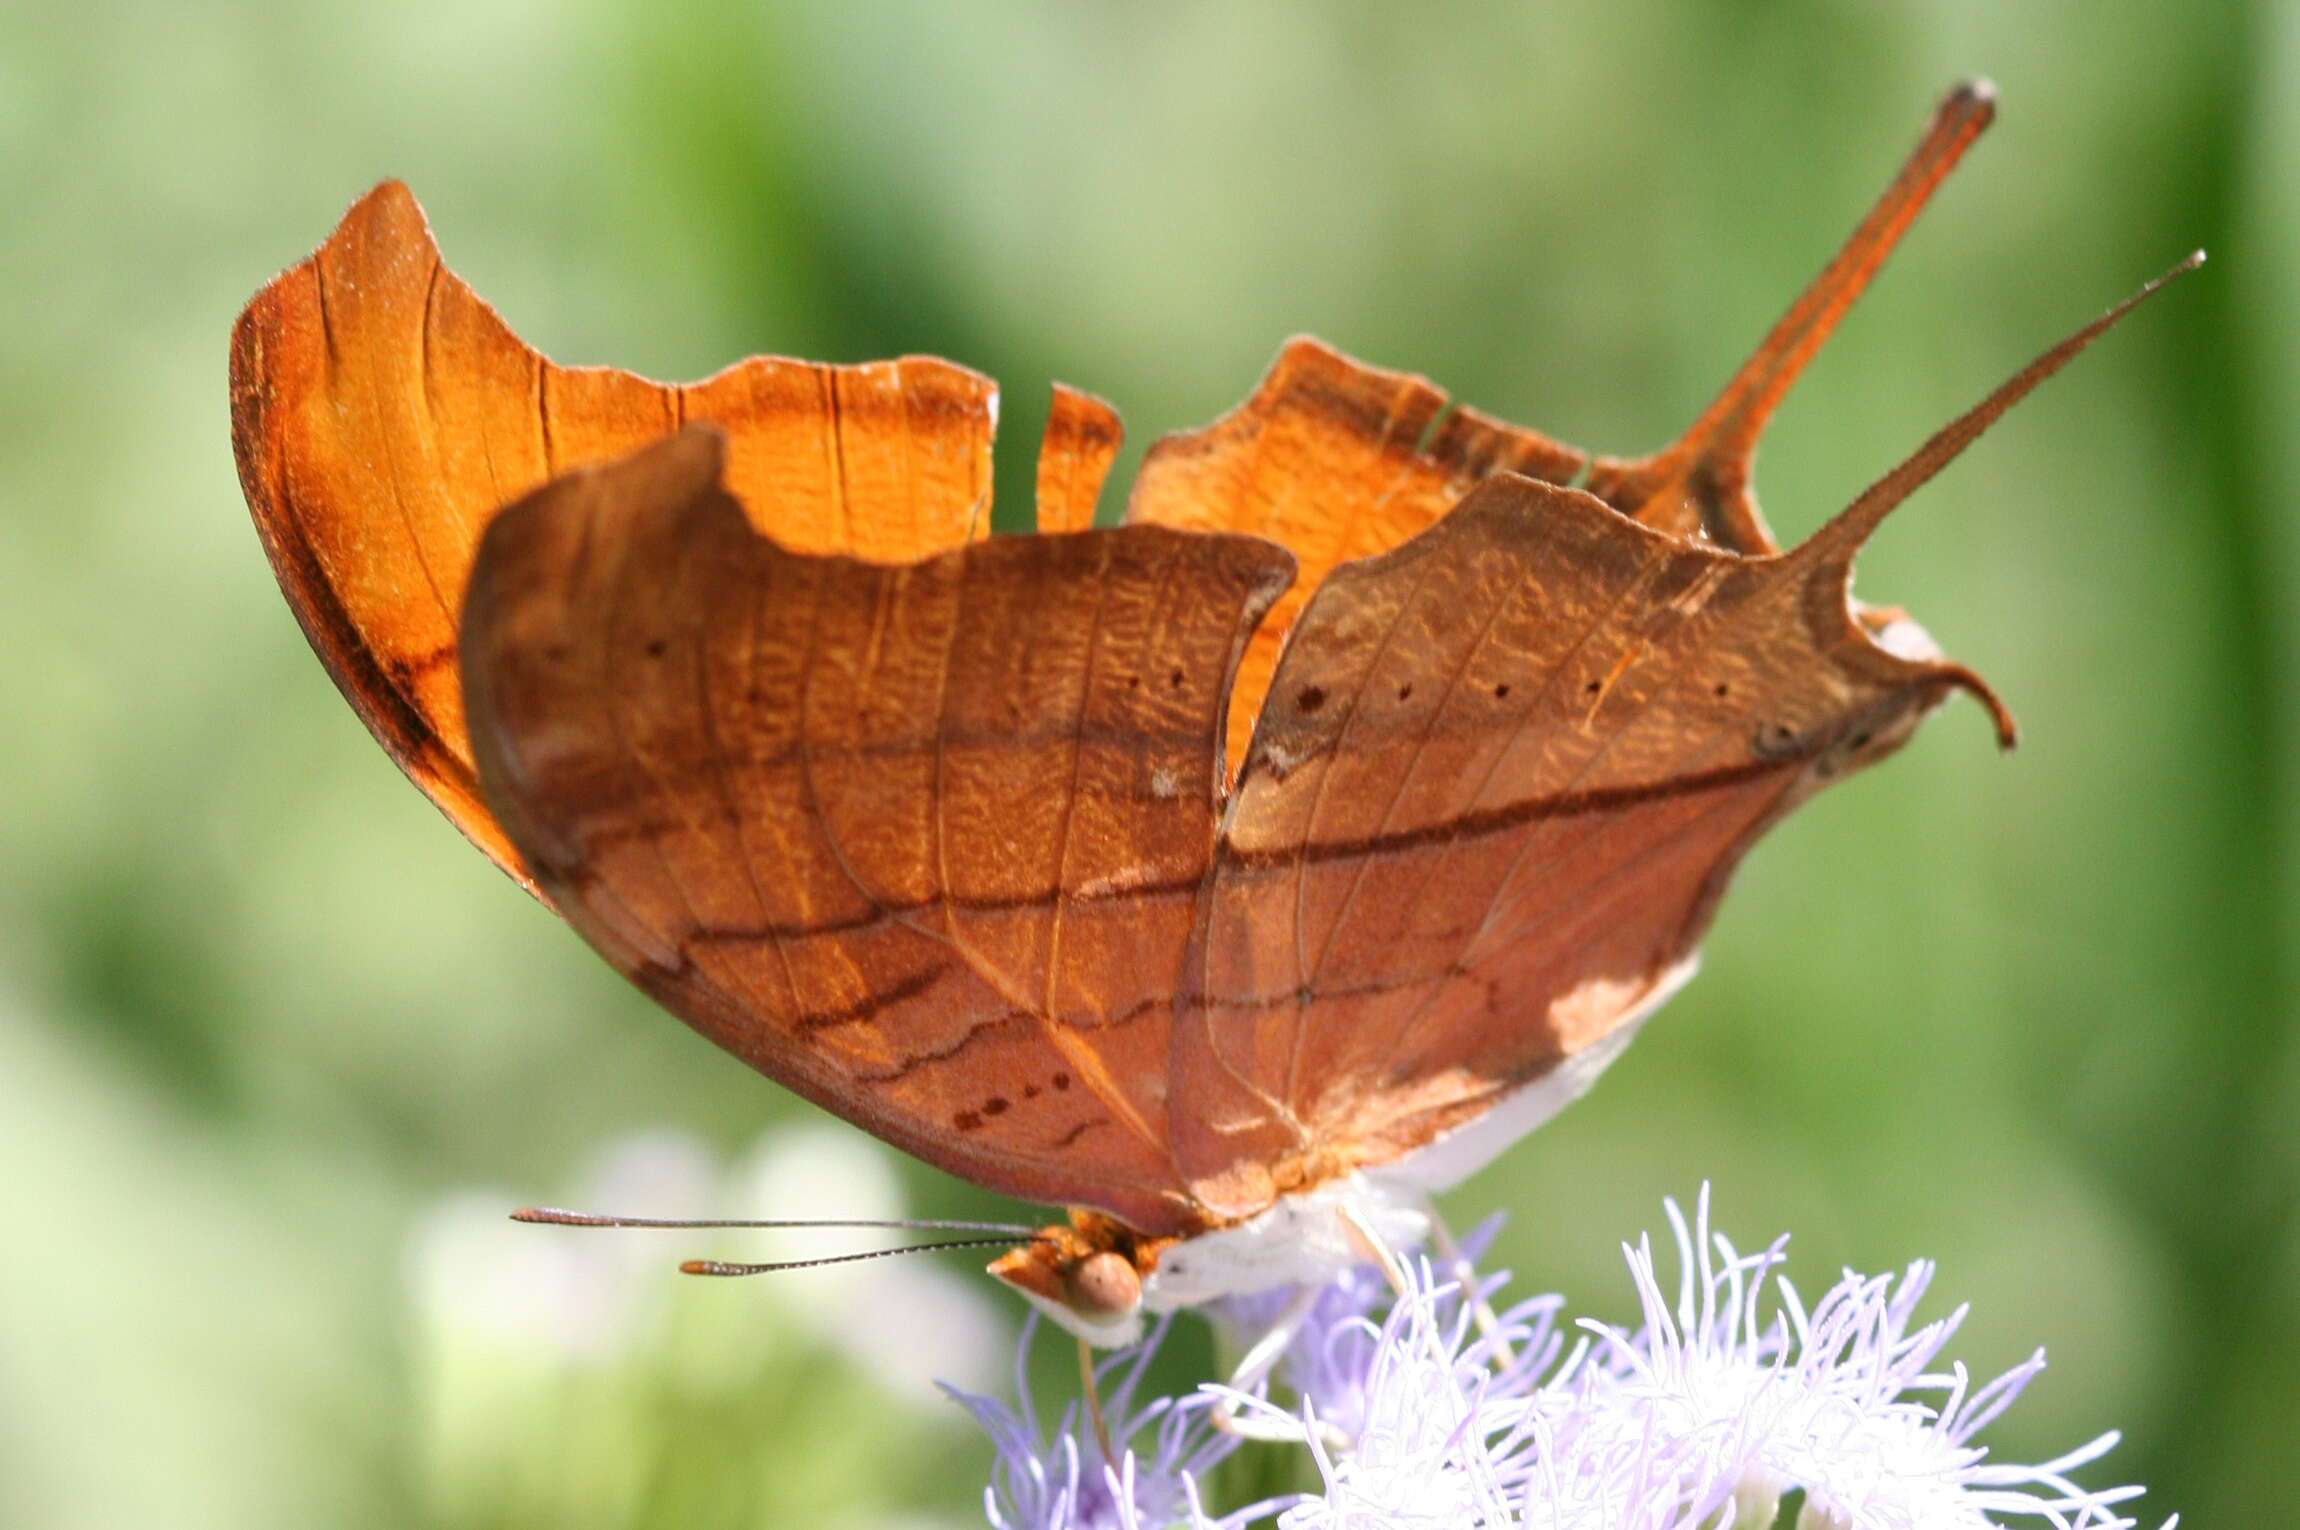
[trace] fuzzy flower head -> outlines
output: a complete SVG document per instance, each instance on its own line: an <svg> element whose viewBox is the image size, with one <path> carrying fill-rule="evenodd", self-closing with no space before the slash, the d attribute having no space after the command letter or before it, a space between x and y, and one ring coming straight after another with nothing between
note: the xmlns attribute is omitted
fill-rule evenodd
<svg viewBox="0 0 2300 1530"><path fill-rule="evenodd" d="M1500 1281L1473 1281L1467 1285L1438 1282L1426 1261L1408 1272L1408 1294L1392 1303L1378 1327L1368 1314L1321 1332L1307 1328L1292 1373L1300 1386L1305 1438L1327 1491L1301 1499L1280 1515L1281 1530L1453 1530L1457 1527L1514 1524L1531 1397L1560 1357L1559 1300L1541 1296L1479 1320Z"/></svg>
<svg viewBox="0 0 2300 1530"><path fill-rule="evenodd" d="M1651 1524L1771 1523L1784 1494L1803 1493L1799 1530L1981 1530L2010 1516L2066 1530L2107 1530L2132 1524L2113 1510L2141 1489L2082 1490L2065 1475L2115 1445L2113 1432L2038 1466L1992 1463L1973 1437L2007 1408L2045 1363L2042 1352L1977 1388L1961 1362L1937 1363L1967 1309L1919 1326L1914 1314L1934 1275L1930 1262L1916 1261L1898 1276L1847 1273L1809 1310L1781 1270L1787 1239L1745 1256L1711 1227L1705 1187L1691 1228L1675 1202L1665 1204L1679 1255L1675 1300L1669 1301L1649 1242L1625 1250L1643 1314L1636 1334L1583 1320L1596 1346L1544 1389L1558 1435L1554 1455L1575 1462L1617 1460L1643 1449L1647 1501L1663 1510Z"/></svg>
<svg viewBox="0 0 2300 1530"><path fill-rule="evenodd" d="M2069 1476L2116 1443L2112 1433L2041 1465L1998 1463L1974 1439L2044 1366L2041 1353L1981 1386L1944 1354L1965 1309L1922 1324L1915 1315L1934 1273L1923 1261L1896 1275L1847 1274L1809 1306L1782 1272L1786 1238L1747 1254L1711 1228L1706 1189L1691 1220L1667 1202L1678 1267L1668 1282L1648 1241L1624 1249L1642 1314L1634 1331L1589 1320L1566 1324L1558 1297L1500 1303L1506 1275L1477 1275L1468 1257L1405 1261L1388 1276L1362 1267L1310 1296L1283 1293L1224 1304L1214 1316L1241 1338L1296 1323L1279 1372L1287 1402L1259 1383L1208 1386L1190 1398L1138 1406L1139 1360L1112 1393L1120 1462L1107 1468L1072 1412L1047 1445L1028 1412L962 1397L1000 1446L1000 1463L989 1501L994 1530L1237 1526L1271 1515L1280 1530L1771 1530L1789 1514L1798 1530L1981 1530L2012 1524L2047 1530L2131 1530L2118 1510L2139 1488L2082 1489ZM1308 1452L1320 1490L1210 1519L1194 1479L1237 1444L1211 1427L1223 1415ZM1129 1443L1155 1425L1156 1447L1140 1460Z"/></svg>
<svg viewBox="0 0 2300 1530"><path fill-rule="evenodd" d="M1040 1422L1025 1363L1040 1319L1028 1319L1014 1364L1015 1405L946 1385L992 1441L997 1456L983 1502L990 1530L1214 1530L1236 1530L1267 1514L1270 1505L1256 1505L1218 1517L1208 1516L1201 1504L1198 1481L1240 1444L1211 1423L1217 1399L1209 1393L1139 1399L1144 1374L1168 1326L1163 1321L1133 1350L1100 1364L1096 1377L1115 1461L1107 1460L1081 1404L1067 1405L1049 1434Z"/></svg>

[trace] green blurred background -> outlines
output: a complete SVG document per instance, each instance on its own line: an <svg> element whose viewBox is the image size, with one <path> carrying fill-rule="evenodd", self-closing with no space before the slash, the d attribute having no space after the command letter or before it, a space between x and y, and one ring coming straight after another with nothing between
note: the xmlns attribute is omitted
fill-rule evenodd
<svg viewBox="0 0 2300 1530"><path fill-rule="evenodd" d="M1617 1247L1708 1178L1744 1244L1788 1228L1804 1285L1930 1255L1973 1312L1958 1351L1984 1373L2046 1345L2053 1365L1992 1439L2027 1460L2123 1427L2106 1469L2198 1528L2282 1518L2300 1409L2300 1056L2294 1052L2300 523L2300 5L1870 4L778 4L419 0L383 4L0 3L0 814L0 1524L47 1527L968 1523L987 1452L902 1366L845 1338L946 1303L954 1366L980 1382L1011 1314L957 1261L886 1283L673 1286L694 1241L576 1245L494 1224L511 1200L656 1192L656 1204L975 1212L983 1199L822 1120L656 1012L462 842L367 739L297 635L242 510L227 444L224 341L237 308L383 174L415 186L454 265L554 357L694 377L755 349L843 360L939 351L1003 381L1002 525L1019 509L1051 378L1110 396L1139 444L1229 408L1293 331L1435 378L1467 402L1606 451L1643 450L1677 431L1850 227L1955 77L1993 76L2002 115L1781 414L1759 477L1775 526L1796 537L2029 355L2199 243L2214 259L2030 401L1890 525L1860 566L1865 597L1905 604L2014 703L2027 742L2001 760L1975 707L1954 703L1899 759L1812 804L1754 855L1720 917L1704 974L1588 1099L1453 1198L1461 1221L1507 1207L1503 1262L1588 1311L1628 1313Z"/></svg>

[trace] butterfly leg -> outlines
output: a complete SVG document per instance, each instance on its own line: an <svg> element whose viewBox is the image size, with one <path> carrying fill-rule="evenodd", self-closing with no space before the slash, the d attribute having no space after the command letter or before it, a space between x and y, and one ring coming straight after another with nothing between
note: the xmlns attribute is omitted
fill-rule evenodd
<svg viewBox="0 0 2300 1530"><path fill-rule="evenodd" d="M1233 1395L1224 1397L1210 1417L1215 1428L1241 1439L1288 1444L1307 1443L1307 1426L1298 1418L1272 1413L1249 1417L1241 1410L1239 1394L1250 1393L1267 1381L1305 1322L1323 1288L1307 1284L1298 1289L1268 1328L1256 1339L1233 1369L1228 1385ZM1319 1425L1320 1435L1331 1448L1345 1448L1350 1442L1329 1426Z"/></svg>
<svg viewBox="0 0 2300 1530"><path fill-rule="evenodd" d="M1114 1470L1119 1469L1119 1461L1113 1447L1100 1397L1093 1348L1083 1337L1077 1340L1081 1376L1082 1392L1090 1422L1104 1462Z"/></svg>
<svg viewBox="0 0 2300 1530"><path fill-rule="evenodd" d="M1451 1359L1432 1319L1430 1306L1420 1302L1402 1262L1358 1207L1345 1202L1336 1209L1349 1239L1367 1259L1379 1268L1401 1304L1415 1303L1413 1329L1429 1352L1430 1359L1441 1367L1450 1366ZM1438 1226L1433 1211L1431 1225Z"/></svg>
<svg viewBox="0 0 2300 1530"><path fill-rule="evenodd" d="M1494 1370L1505 1370L1515 1363L1515 1353L1492 1307L1478 1286L1474 1269L1433 1202L1427 1201L1424 1208L1428 1217L1432 1242L1452 1278L1457 1282L1479 1332L1487 1341Z"/></svg>
<svg viewBox="0 0 2300 1530"><path fill-rule="evenodd" d="M1402 1263L1359 1208L1346 1202L1336 1207L1336 1214L1341 1219L1347 1239L1364 1259L1378 1268L1395 1294L1402 1299L1411 1297L1411 1285Z"/></svg>

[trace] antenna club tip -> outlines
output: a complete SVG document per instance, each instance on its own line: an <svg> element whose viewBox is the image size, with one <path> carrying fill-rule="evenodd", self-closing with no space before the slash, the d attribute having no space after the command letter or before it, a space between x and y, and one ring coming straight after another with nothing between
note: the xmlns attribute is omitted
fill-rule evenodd
<svg viewBox="0 0 2300 1530"><path fill-rule="evenodd" d="M708 1275L718 1273L716 1262L696 1259L684 1261L678 1266L680 1272L689 1275Z"/></svg>

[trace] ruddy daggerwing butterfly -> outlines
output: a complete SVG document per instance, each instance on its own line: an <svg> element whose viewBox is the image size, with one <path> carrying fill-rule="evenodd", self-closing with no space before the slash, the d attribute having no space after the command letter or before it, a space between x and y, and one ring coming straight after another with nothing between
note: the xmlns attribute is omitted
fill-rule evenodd
<svg viewBox="0 0 2300 1530"><path fill-rule="evenodd" d="M1850 600L1851 559L1883 516L2139 297L2049 351L1789 552L1773 543L1748 488L1754 443L1777 402L1993 111L1980 85L1952 92L1877 207L1683 438L1646 458L1595 457L1298 338L1236 413L1150 450L1118 527L1091 528L1120 430L1108 405L1059 387L1037 467L1039 535L986 539L993 385L931 357L849 367L758 357L688 387L547 362L444 267L412 195L387 181L246 308L232 343L233 434L246 495L288 600L345 695L404 769L468 836L668 1009L772 1078L930 1163L1002 1192L1075 1210L992 1269L1087 1339L1122 1342L1150 1310L1321 1275L1355 1255L1339 1212L1386 1240L1420 1236L1428 1190L1457 1179L1581 1091L1682 979L1734 864L1764 830L1819 787L1893 751L1951 690L1976 694L2011 744L2006 709L1905 617Z"/></svg>

